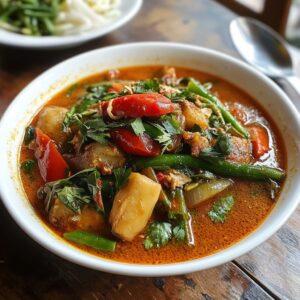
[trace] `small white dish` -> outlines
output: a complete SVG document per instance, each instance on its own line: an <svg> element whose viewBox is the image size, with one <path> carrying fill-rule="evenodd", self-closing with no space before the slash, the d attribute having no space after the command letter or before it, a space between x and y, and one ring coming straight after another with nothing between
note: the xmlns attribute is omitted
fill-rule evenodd
<svg viewBox="0 0 300 300"><path fill-rule="evenodd" d="M106 24L102 25L95 29L80 34L63 36L44 36L40 37L28 36L15 33L5 30L0 28L0 44L10 46L23 48L36 49L46 49L44 50L57 49L68 48L76 46L86 42L105 35L121 27L132 19L138 12L142 6L143 0L122 0L120 7L121 14L114 20Z"/></svg>
<svg viewBox="0 0 300 300"><path fill-rule="evenodd" d="M13 218L26 233L47 249L66 259L89 268L113 273L137 276L157 276L181 274L207 269L230 261L254 248L266 240L282 226L297 207L300 199L300 119L295 107L287 97L271 80L243 62L215 51L194 46L179 44L155 42L143 43L125 44L92 51L67 60L50 69L36 79L23 90L11 104L3 116L0 125L0 168L1 172L0 189L2 201ZM287 178L275 207L263 223L254 231L232 246L209 256L189 261L171 264L153 265L122 263L101 258L82 251L65 242L44 225L35 213L27 199L20 180L18 161L20 147L24 134L24 130L38 110L55 94L80 79L105 70L113 68L154 64L185 67L199 70L216 75L231 82L252 96L272 116L277 125L284 142L287 153Z"/></svg>

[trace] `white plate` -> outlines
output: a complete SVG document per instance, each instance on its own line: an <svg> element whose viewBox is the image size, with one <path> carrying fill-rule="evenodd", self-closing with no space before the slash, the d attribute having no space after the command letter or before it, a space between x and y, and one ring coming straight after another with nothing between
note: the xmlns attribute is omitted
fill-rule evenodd
<svg viewBox="0 0 300 300"><path fill-rule="evenodd" d="M0 29L0 44L17 47L28 48L44 49L48 50L53 49L60 49L65 48L72 47L105 35L113 31L122 26L128 22L135 16L142 6L143 0L122 0L120 8L121 12L120 16L114 20L106 24L102 25L95 29L79 34L75 35L63 36L45 36L41 37L27 36L15 33L2 29Z"/></svg>
<svg viewBox="0 0 300 300"><path fill-rule="evenodd" d="M91 268L114 273L141 276L157 276L181 274L197 271L216 266L234 259L252 249L267 239L280 228L296 208L300 198L300 119L295 107L281 90L269 79L248 65L238 60L211 50L187 45L155 42L151 43L126 44L100 49L77 56L62 63L52 68L40 76L24 89L16 98L5 113L0 124L0 177L0 187L1 197L10 214L24 231L43 246L58 255L76 263ZM33 116L52 96L77 80L96 73L112 68L159 64L188 67L213 74L232 82L257 100L269 113L277 124L284 141L287 152L287 178L275 207L265 221L253 232L234 245L212 255L202 258L180 263L156 265L131 264L116 262L94 256L77 249L56 236L40 221L27 199L20 181L18 169L18 158L25 127L29 124Z"/></svg>

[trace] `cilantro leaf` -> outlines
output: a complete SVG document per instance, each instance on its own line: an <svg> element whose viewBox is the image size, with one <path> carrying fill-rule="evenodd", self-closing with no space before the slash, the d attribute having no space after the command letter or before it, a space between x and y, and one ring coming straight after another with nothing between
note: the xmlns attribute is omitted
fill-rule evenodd
<svg viewBox="0 0 300 300"><path fill-rule="evenodd" d="M113 172L115 179L115 186L117 191L123 186L126 184L131 173L131 169L121 168L116 168L118 169L114 169Z"/></svg>
<svg viewBox="0 0 300 300"><path fill-rule="evenodd" d="M224 223L230 211L234 205L235 201L235 200L233 196L228 196L223 198L222 198L214 203L211 209L208 213L209 218L215 223Z"/></svg>
<svg viewBox="0 0 300 300"><path fill-rule="evenodd" d="M181 133L181 129L179 124L175 116L173 115L167 115L162 117L156 122L148 122L144 124L146 131L150 136L152 138L159 142L163 149L162 148L162 153L169 147L173 144L173 140L172 138L173 136Z"/></svg>
<svg viewBox="0 0 300 300"><path fill-rule="evenodd" d="M159 92L159 83L157 79L148 79L146 80L138 81L138 83L132 87L134 93L141 94L153 92Z"/></svg>
<svg viewBox="0 0 300 300"><path fill-rule="evenodd" d="M172 235L172 227L170 223L162 222L155 222L151 224L150 225L148 229L147 234L147 235L144 241L144 246L146 250L153 248L159 248L166 245L171 239Z"/></svg>
<svg viewBox="0 0 300 300"><path fill-rule="evenodd" d="M187 238L186 233L185 224L186 223L182 222L180 223L176 226L173 228L173 232L174 238L178 241L183 242L181 241L186 241Z"/></svg>
<svg viewBox="0 0 300 300"><path fill-rule="evenodd" d="M137 118L130 124L133 130L136 135L140 135L145 132L145 129L142 121L141 118Z"/></svg>

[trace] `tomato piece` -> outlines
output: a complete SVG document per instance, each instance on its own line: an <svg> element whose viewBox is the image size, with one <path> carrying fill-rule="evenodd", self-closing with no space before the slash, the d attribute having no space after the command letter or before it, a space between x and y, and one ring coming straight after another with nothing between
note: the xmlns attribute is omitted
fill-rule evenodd
<svg viewBox="0 0 300 300"><path fill-rule="evenodd" d="M129 130L124 128L120 128L111 132L111 136L113 140L117 147L118 147L126 153L141 156L147 157L151 157L156 156L160 154L160 147L158 143L152 139L146 134L143 134L138 136Z"/></svg>
<svg viewBox="0 0 300 300"><path fill-rule="evenodd" d="M129 117L133 118L142 117L157 117L173 112L175 108L174 104L170 100L164 96L158 93L153 93L149 94L134 94L120 97L113 100L112 104L111 111L114 116L121 117ZM109 105L109 101L107 101L102 103L102 109L104 116L109 116L107 110Z"/></svg>
<svg viewBox="0 0 300 300"><path fill-rule="evenodd" d="M35 157L37 158L39 167L40 173L44 181L48 182L49 181L53 181L65 178L67 174L69 168L67 164L62 156L58 150L56 145L54 141L47 135L42 132L39 128L35 128L36 136L36 143L38 147L35 152Z"/></svg>
<svg viewBox="0 0 300 300"><path fill-rule="evenodd" d="M258 125L254 125L248 128L250 134L252 145L252 150L253 156L257 159L258 159L262 156L269 151L269 136L267 130L263 127Z"/></svg>

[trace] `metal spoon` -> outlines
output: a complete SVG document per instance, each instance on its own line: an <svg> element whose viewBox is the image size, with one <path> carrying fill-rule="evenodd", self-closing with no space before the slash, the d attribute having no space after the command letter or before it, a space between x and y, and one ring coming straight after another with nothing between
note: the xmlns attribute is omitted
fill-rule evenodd
<svg viewBox="0 0 300 300"><path fill-rule="evenodd" d="M243 58L262 72L276 81L287 93L293 101L300 112L300 79L294 74L292 60L284 40L274 31L266 25L254 19L245 17L239 17L232 21L230 25L230 31L233 42L238 51Z"/></svg>

